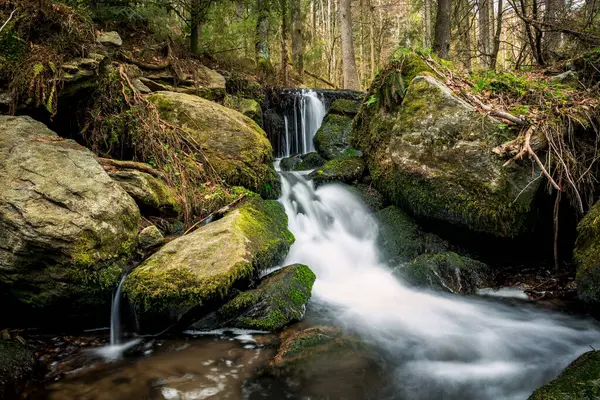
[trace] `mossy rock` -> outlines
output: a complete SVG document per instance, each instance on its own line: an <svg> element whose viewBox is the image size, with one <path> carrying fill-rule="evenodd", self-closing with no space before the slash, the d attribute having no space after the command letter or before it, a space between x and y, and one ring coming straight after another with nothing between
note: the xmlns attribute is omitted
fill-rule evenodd
<svg viewBox="0 0 600 400"><path fill-rule="evenodd" d="M325 183L336 182L351 184L358 181L364 174L365 170L365 164L362 158L358 157L348 157L331 160L326 163L320 168L314 171L309 175L316 185L318 186Z"/></svg>
<svg viewBox="0 0 600 400"><path fill-rule="evenodd" d="M27 380L33 375L35 363L34 352L27 347L16 342L4 340L0 340L0 398L6 400L14 400L22 398L22 392Z"/></svg>
<svg viewBox="0 0 600 400"><path fill-rule="evenodd" d="M587 400L600 398L600 351L590 351L582 355L567 367L559 377L538 389L529 397L529 400Z"/></svg>
<svg viewBox="0 0 600 400"><path fill-rule="evenodd" d="M574 252L574 260L577 266L577 270L576 279L579 299L593 306L600 306L600 202L597 202L579 223L577 227L577 237Z"/></svg>
<svg viewBox="0 0 600 400"><path fill-rule="evenodd" d="M266 201L255 195L246 197L238 207L218 220L203 226L191 233L171 241L147 259L130 274L125 281L123 291L134 305L138 315L147 321L155 319L162 322L179 322L189 311L194 311L208 302L218 302L230 295L233 288L246 284L252 278L256 278L260 271L274 266L284 258L295 237L287 230L287 217L282 205L274 201Z"/></svg>
<svg viewBox="0 0 600 400"><path fill-rule="evenodd" d="M451 224L498 237L511 238L530 232L533 228L534 200L541 185L540 172L529 163L504 165L505 161L490 151L505 140L500 122L478 112L468 104L454 95L447 87L430 75L419 75L414 78L397 108L388 109L375 103L365 102L353 126L352 142L363 151L375 186L391 202L408 210L414 215Z"/></svg>
<svg viewBox="0 0 600 400"><path fill-rule="evenodd" d="M284 158L280 161L280 167L282 171L304 171L314 169L323 166L326 162L317 152L307 153L307 154Z"/></svg>
<svg viewBox="0 0 600 400"><path fill-rule="evenodd" d="M173 190L158 178L144 172L130 169L119 171L109 173L110 177L114 180L135 200L143 216L179 217L182 211L182 206L176 199Z"/></svg>
<svg viewBox="0 0 600 400"><path fill-rule="evenodd" d="M263 278L258 286L254 289L242 292L218 310L215 315L200 321L192 326L192 329L213 329L219 327L231 327L262 330L267 331L276 331L293 322L301 321L304 316L306 305L310 298L312 287L316 277L309 267L299 264L295 264L283 268L272 273ZM213 322L215 317L217 322Z"/></svg>
<svg viewBox="0 0 600 400"><path fill-rule="evenodd" d="M211 169L228 184L242 186L258 193L267 198L278 198L280 191L280 180L273 167L272 147L263 130L252 120L236 111L196 96L171 92L157 92L147 98L157 106L161 117L178 126L200 145L203 154L198 156L200 164L209 164Z"/></svg>
<svg viewBox="0 0 600 400"><path fill-rule="evenodd" d="M260 105L257 101L240 97L233 96L227 95L224 100L224 105L227 107L235 110L246 116L254 121L260 126L262 126L262 111Z"/></svg>
<svg viewBox="0 0 600 400"><path fill-rule="evenodd" d="M150 225L142 230L139 235L139 247L143 250L147 250L157 246L163 243L164 237L161 231L154 225Z"/></svg>
<svg viewBox="0 0 600 400"><path fill-rule="evenodd" d="M343 334L339 329L325 326L316 326L290 335L284 331L284 340L276 356L263 372L261 378L273 377L289 386L287 391L297 395L301 398L321 398L324 392L332 398L341 399L362 399L369 398L367 394L372 394L380 373L381 373L376 362L359 339ZM336 382L332 387L331 382ZM262 380L258 379L259 385Z"/></svg>
<svg viewBox="0 0 600 400"><path fill-rule="evenodd" d="M361 104L360 101L355 101L347 99L337 99L332 103L328 113L331 114L343 115L351 117L355 116L359 112Z"/></svg>
<svg viewBox="0 0 600 400"><path fill-rule="evenodd" d="M91 311L94 306L109 306L112 292L136 248L140 217L139 209L133 200L103 169L92 152L71 140L63 140L41 123L27 117L0 117L0 216L0 286L6 286L9 296L29 312L12 314L31 319L36 315L51 319L48 310L53 309L58 318L76 312L80 315Z"/></svg>
<svg viewBox="0 0 600 400"><path fill-rule="evenodd" d="M326 116L321 126L314 136L313 140L315 148L321 156L328 160L343 156L345 151L350 147L350 136L352 128L352 118L347 116L329 113Z"/></svg>
<svg viewBox="0 0 600 400"><path fill-rule="evenodd" d="M390 206L374 214L379 226L378 244L385 262L389 265L394 266L399 264L408 262L423 254L446 252L449 248L449 244L436 235L423 231L418 225L415 220L396 206Z"/></svg>
<svg viewBox="0 0 600 400"><path fill-rule="evenodd" d="M385 201L381 193L380 193L370 185L360 183L354 186L349 186L350 190L357 194L371 211L376 212L380 210L384 207Z"/></svg>
<svg viewBox="0 0 600 400"><path fill-rule="evenodd" d="M397 267L394 272L400 278L415 286L422 287L454 293L466 295L475 294L478 288L489 286L492 281L492 274L490 268L485 264L467 257L451 252L444 252L442 253L436 253L424 254L415 258L412 262Z"/></svg>

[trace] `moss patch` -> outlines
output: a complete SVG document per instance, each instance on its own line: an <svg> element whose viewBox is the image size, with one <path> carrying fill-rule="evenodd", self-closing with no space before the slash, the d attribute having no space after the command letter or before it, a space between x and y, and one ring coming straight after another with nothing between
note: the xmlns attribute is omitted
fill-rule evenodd
<svg viewBox="0 0 600 400"><path fill-rule="evenodd" d="M310 178L318 185L330 182L340 182L349 184L358 181L363 175L365 171L365 164L361 157L349 157L347 158L341 158L328 161L325 165L310 174Z"/></svg>
<svg viewBox="0 0 600 400"><path fill-rule="evenodd" d="M577 226L577 237L574 252L574 260L577 265L577 273L576 278L579 298L587 303L595 305L600 304L600 202L597 202L590 210Z"/></svg>

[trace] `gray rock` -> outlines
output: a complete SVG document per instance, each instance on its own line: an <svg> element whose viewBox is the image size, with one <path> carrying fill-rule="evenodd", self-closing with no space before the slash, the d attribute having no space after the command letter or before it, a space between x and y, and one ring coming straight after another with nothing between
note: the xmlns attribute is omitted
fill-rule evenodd
<svg viewBox="0 0 600 400"><path fill-rule="evenodd" d="M167 91L171 88L167 85L165 85L149 78L145 77L141 77L140 76L139 81L143 84L151 91Z"/></svg>
<svg viewBox="0 0 600 400"><path fill-rule="evenodd" d="M154 225L150 225L142 230L139 235L139 245L141 249L146 250L156 246L162 243L164 239L163 235L158 228Z"/></svg>
<svg viewBox="0 0 600 400"><path fill-rule="evenodd" d="M0 250L0 285L5 285L10 296L23 305L41 310L59 303L64 304L63 312L68 312L70 307L84 308L88 305L101 304L110 299L110 292L118 281L125 264L137 246L137 234L140 218L138 207L133 200L100 166L92 152L73 141L60 138L44 125L28 117L0 117Z"/></svg>
<svg viewBox="0 0 600 400"><path fill-rule="evenodd" d="M132 84L136 90L142 93L146 94L152 92L152 90L147 86L138 78L132 80Z"/></svg>
<svg viewBox="0 0 600 400"><path fill-rule="evenodd" d="M121 47L123 43L123 42L119 34L115 31L109 31L111 32L106 32L100 33L97 37L97 42L100 44L110 47Z"/></svg>

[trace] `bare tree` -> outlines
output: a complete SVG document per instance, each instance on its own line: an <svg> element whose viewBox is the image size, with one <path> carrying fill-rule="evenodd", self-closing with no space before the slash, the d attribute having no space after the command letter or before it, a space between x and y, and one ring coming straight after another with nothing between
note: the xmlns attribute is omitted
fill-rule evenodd
<svg viewBox="0 0 600 400"><path fill-rule="evenodd" d="M352 33L351 0L339 0L339 15L341 31L341 44L343 68L343 72L344 88L354 90L360 90L360 83L357 71Z"/></svg>

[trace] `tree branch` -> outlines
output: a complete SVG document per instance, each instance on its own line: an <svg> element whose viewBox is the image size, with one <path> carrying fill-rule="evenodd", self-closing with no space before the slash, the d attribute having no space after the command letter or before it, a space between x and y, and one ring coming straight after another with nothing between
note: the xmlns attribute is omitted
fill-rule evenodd
<svg viewBox="0 0 600 400"><path fill-rule="evenodd" d="M3 30L10 21L17 10L19 8L15 8L11 13L8 18L5 22L0 28L0 33Z"/></svg>

